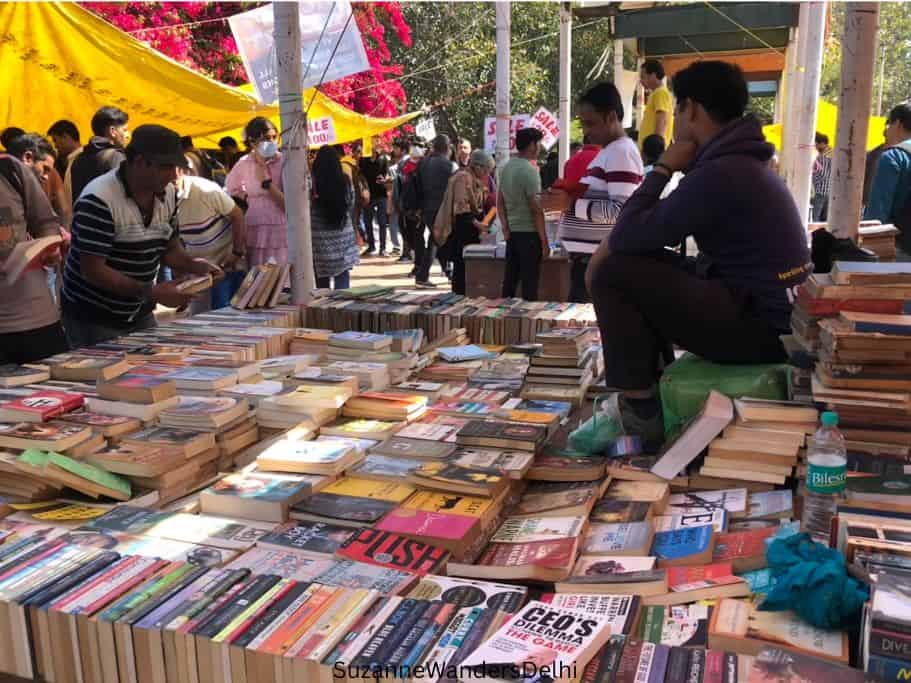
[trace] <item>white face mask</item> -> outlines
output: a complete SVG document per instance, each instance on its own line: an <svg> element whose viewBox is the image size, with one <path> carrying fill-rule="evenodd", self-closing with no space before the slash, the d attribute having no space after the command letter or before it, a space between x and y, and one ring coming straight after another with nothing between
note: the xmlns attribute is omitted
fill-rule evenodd
<svg viewBox="0 0 911 683"><path fill-rule="evenodd" d="M257 144L257 151L263 158L268 159L274 157L278 151L278 147L276 142L271 140L264 140Z"/></svg>

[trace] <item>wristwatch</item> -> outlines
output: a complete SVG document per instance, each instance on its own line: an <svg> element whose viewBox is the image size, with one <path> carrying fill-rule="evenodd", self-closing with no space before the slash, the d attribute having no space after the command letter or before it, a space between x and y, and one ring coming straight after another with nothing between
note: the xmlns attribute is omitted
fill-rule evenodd
<svg viewBox="0 0 911 683"><path fill-rule="evenodd" d="M271 187L272 181L271 179L267 179L262 181L261 185L262 189L267 190Z"/></svg>

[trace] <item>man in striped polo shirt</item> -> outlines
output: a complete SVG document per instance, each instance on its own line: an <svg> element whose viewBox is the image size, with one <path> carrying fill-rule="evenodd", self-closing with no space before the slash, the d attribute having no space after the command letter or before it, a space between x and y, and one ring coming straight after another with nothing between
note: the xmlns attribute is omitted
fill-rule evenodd
<svg viewBox="0 0 911 683"><path fill-rule="evenodd" d="M161 126L145 125L136 129L126 151L126 160L117 168L91 181L83 190L74 207L72 242L65 267L62 303L64 325L70 345L74 348L88 346L138 330L156 326L153 311L157 303L180 309L188 305L193 296L178 291L176 281L155 283L160 266L167 265L179 272L200 275L210 273L221 278L221 268L203 259L191 257L182 246L177 227L177 203L175 181L178 167L186 165L178 133Z"/></svg>
<svg viewBox="0 0 911 683"><path fill-rule="evenodd" d="M635 142L626 136L623 126L623 103L617 88L612 83L600 83L588 90L579 99L578 115L588 143L603 146L588 167L562 216L559 231L560 239L573 261L572 270L571 301L588 301L585 283L585 275L590 259L600 248L605 250L608 237L625 202L643 180L643 167L640 154ZM581 198L576 198L581 191Z"/></svg>

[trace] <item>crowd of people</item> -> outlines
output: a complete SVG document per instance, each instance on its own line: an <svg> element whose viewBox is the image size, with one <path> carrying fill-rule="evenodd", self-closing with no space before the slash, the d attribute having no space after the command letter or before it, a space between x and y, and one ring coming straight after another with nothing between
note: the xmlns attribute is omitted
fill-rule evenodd
<svg viewBox="0 0 911 683"><path fill-rule="evenodd" d="M364 257L392 255L412 264L416 287L431 288L430 270L437 261L457 294L466 292L465 247L489 239L494 215L507 251L501 295L537 299L542 260L550 253L545 212L560 212L558 238L572 258L571 299L595 304L605 348L608 385L621 390L620 406L626 429L655 445L663 435L656 380L674 345L721 363L777 362L785 358L779 336L787 331L794 289L813 271L803 218L774 166L774 147L765 141L759 120L747 113L748 89L740 68L721 61L700 61L676 73L669 89L661 63L649 59L639 74L650 95L637 142L623 128L624 105L615 85L600 82L578 97L577 110L584 136L559 174L547 162L538 168L542 134L533 127L517 130L514 156L502 167L497 186L491 154L440 134L426 148L414 141L395 141L387 153L378 139L367 156L359 145L322 147L311 154L311 210L314 265L317 287L348 288L351 269ZM27 269L16 283L0 279L0 362L27 362L155 325L155 305L202 310L227 305L249 267L289 260L279 132L267 118L255 117L244 127L244 153L232 137L220 140L220 158L196 148L191 139L159 125L142 125L131 132L128 115L115 107L102 107L91 120L92 136L85 144L71 121L59 120L43 135L9 127L0 136L0 261L27 239L59 234L64 248L45 253L43 268ZM899 225L899 257L911 259L911 107L899 104L888 115L885 146L875 154L864 216ZM813 177L813 218L825 221L831 178L831 150L825 135L818 135ZM197 300L180 290L176 276L211 274L216 282L209 296ZM679 247L693 237L700 250L695 258Z"/></svg>

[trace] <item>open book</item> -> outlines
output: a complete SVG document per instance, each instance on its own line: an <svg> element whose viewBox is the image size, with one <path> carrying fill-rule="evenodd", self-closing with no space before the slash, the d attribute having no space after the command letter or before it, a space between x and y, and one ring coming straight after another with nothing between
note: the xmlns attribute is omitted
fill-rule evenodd
<svg viewBox="0 0 911 683"><path fill-rule="evenodd" d="M3 263L1 269L7 283L15 283L25 270L35 267L40 267L42 261L45 256L63 242L62 236L57 235L23 241L17 243L9 255Z"/></svg>

